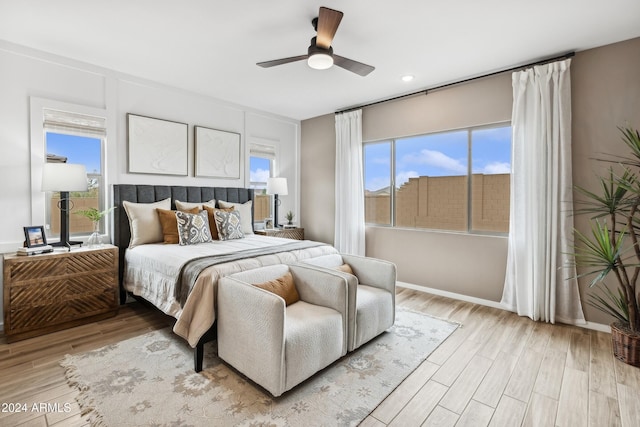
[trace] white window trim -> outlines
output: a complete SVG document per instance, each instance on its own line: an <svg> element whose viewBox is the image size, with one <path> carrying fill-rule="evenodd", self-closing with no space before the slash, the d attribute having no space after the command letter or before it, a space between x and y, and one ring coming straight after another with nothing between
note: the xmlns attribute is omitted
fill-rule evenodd
<svg viewBox="0 0 640 427"><path fill-rule="evenodd" d="M72 112L92 116L108 118L106 109L97 108L36 97L30 97L30 139L31 161L31 225L45 225L46 213L46 200L45 193L41 190L43 167L46 160L45 135L43 123L45 109L49 109ZM106 173L106 136L102 149L102 165L104 188L102 195L104 206L107 206L108 196L108 185ZM109 219L105 218L105 230L109 230Z"/></svg>

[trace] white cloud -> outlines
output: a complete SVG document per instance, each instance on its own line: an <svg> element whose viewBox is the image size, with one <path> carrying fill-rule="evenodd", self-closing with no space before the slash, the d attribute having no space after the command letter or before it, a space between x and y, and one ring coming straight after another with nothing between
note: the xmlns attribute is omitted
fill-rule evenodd
<svg viewBox="0 0 640 427"><path fill-rule="evenodd" d="M257 169L254 171L250 171L250 181L253 182L266 182L270 175L270 171L268 170L261 169Z"/></svg>
<svg viewBox="0 0 640 427"><path fill-rule="evenodd" d="M395 181L396 188L398 188L403 184L410 180L409 179L409 178L413 178L421 176L415 171L407 171L405 172L400 172L400 173L396 175L396 183Z"/></svg>
<svg viewBox="0 0 640 427"><path fill-rule="evenodd" d="M493 162L486 165L480 172L488 175L491 174L506 174L511 173L511 167L510 163L504 162Z"/></svg>
<svg viewBox="0 0 640 427"><path fill-rule="evenodd" d="M418 156L406 156L402 159L407 162L422 164L429 166L435 167L459 174L466 174L467 170L466 164L456 159L450 157L439 151L423 149Z"/></svg>

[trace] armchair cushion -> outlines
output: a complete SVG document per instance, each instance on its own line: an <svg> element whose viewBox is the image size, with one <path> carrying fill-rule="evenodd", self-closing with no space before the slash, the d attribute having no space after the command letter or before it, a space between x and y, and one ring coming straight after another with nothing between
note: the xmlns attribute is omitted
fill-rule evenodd
<svg viewBox="0 0 640 427"><path fill-rule="evenodd" d="M354 273L350 265L345 263L335 268L339 271L343 271L342 272L351 274L353 275Z"/></svg>
<svg viewBox="0 0 640 427"><path fill-rule="evenodd" d="M255 284L253 285L275 294L284 299L286 306L288 306L300 300L291 272L287 272L284 276L261 283Z"/></svg>

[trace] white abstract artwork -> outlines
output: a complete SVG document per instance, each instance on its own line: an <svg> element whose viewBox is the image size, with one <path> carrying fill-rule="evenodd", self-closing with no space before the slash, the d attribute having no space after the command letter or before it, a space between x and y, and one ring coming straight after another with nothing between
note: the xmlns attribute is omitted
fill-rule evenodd
<svg viewBox="0 0 640 427"><path fill-rule="evenodd" d="M230 179L240 179L240 134L195 126L195 175L201 177L210 177Z"/></svg>
<svg viewBox="0 0 640 427"><path fill-rule="evenodd" d="M128 136L129 172L136 173L178 175L186 176L188 172L188 124L163 120L131 114L127 114Z"/></svg>

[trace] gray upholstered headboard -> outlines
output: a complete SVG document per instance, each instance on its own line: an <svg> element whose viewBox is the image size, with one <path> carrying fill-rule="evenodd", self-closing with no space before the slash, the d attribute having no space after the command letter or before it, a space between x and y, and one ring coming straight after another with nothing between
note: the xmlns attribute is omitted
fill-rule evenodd
<svg viewBox="0 0 640 427"><path fill-rule="evenodd" d="M175 200L190 202L205 202L213 199L236 203L244 203L250 200L254 200L254 189L227 187L168 186L124 184L115 184L113 188L114 215L114 243L119 249L119 275L121 294L121 302L124 295L122 282L124 267L124 255L131 237L128 218L122 204L123 200L138 203L150 203L159 201L170 197L172 209L175 209ZM252 222L254 214L253 205L252 205Z"/></svg>

